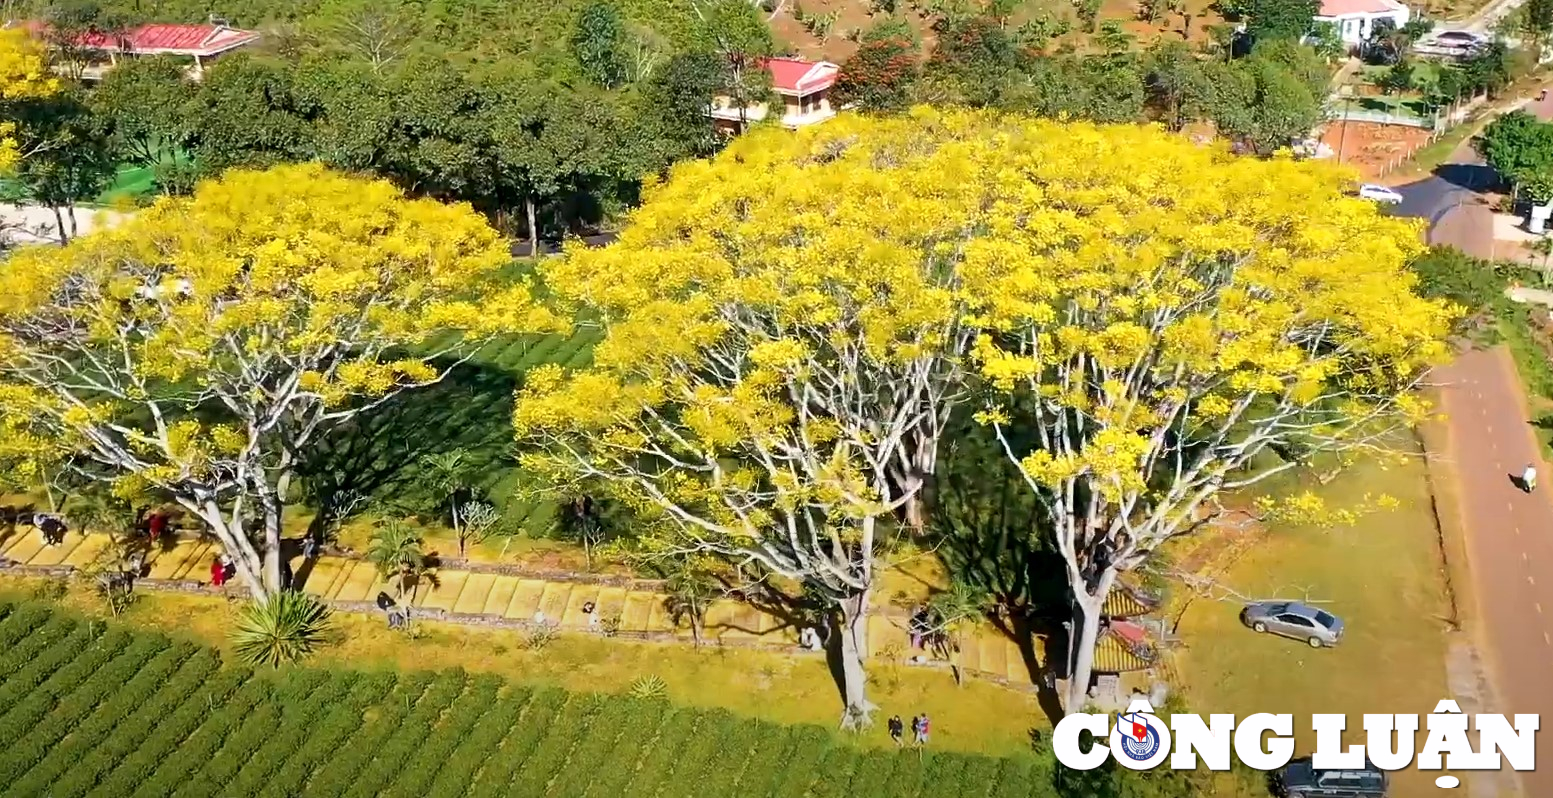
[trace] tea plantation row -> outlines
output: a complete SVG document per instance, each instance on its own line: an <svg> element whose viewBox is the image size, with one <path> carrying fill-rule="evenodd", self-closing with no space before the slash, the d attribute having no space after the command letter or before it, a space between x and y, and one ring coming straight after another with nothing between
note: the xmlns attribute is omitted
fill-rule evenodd
<svg viewBox="0 0 1553 798"><path fill-rule="evenodd" d="M528 688L461 671L398 673L305 668L260 673L223 665L212 649L82 617L35 602L0 603L0 786L5 796L173 796L177 798L305 795L311 798L502 796L725 798L740 796L899 798L926 796L1005 798L1055 795L1049 761L1035 756L1001 759L930 751L865 750L839 743L825 728L784 726L656 701Z"/></svg>

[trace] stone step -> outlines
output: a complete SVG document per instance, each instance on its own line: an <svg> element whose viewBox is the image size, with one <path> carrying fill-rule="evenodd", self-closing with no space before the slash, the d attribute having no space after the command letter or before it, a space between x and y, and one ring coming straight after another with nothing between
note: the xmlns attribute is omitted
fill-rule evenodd
<svg viewBox="0 0 1553 798"><path fill-rule="evenodd" d="M504 613L505 617L521 620L530 620L540 607L542 595L548 584L542 580L520 579L512 599Z"/></svg>
<svg viewBox="0 0 1553 798"><path fill-rule="evenodd" d="M453 604L452 611L464 613L482 613L486 603L498 578L496 574L478 573L471 573L461 593Z"/></svg>
<svg viewBox="0 0 1553 798"><path fill-rule="evenodd" d="M415 605L433 609L452 610L460 594L472 575L471 573L462 571L443 571L436 574L436 580L425 587L425 599Z"/></svg>
<svg viewBox="0 0 1553 798"><path fill-rule="evenodd" d="M481 611L486 614L499 616L504 615L516 591L519 581L516 577L503 575L497 578L488 595Z"/></svg>

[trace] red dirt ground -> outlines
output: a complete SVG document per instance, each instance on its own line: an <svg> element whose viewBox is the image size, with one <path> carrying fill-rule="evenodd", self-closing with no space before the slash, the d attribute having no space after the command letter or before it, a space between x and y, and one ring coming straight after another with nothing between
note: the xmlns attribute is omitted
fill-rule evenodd
<svg viewBox="0 0 1553 798"><path fill-rule="evenodd" d="M1430 131L1422 128L1351 121L1330 123L1323 132L1322 141L1333 149L1335 158L1340 157L1336 153L1341 145L1341 162L1354 168L1366 179L1378 179L1387 164L1423 145L1429 139Z"/></svg>

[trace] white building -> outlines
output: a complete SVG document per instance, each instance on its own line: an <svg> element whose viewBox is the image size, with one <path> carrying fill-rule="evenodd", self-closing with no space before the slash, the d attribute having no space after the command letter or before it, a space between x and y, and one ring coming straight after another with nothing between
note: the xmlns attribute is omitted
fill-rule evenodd
<svg viewBox="0 0 1553 798"><path fill-rule="evenodd" d="M1314 19L1317 23L1329 23L1337 26L1342 41L1350 45L1358 45L1368 38L1377 20L1390 19L1399 29L1411 19L1410 9L1396 0L1322 0L1320 12Z"/></svg>

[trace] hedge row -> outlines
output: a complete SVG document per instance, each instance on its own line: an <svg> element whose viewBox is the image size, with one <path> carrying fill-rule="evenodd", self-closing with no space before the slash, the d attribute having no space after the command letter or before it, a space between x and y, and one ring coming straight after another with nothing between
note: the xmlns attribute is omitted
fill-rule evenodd
<svg viewBox="0 0 1553 798"><path fill-rule="evenodd" d="M999 759L923 750L859 749L818 726L779 726L717 710L677 707L664 702L510 686L496 677L459 671L403 673L294 668L256 672L222 666L215 651L25 603L0 604L0 746L0 792L7 796L229 798L305 796L312 798L447 798L454 796L553 796L557 798L715 798L754 796L793 798L906 798L925 795L976 798L1043 798L1056 795L1050 761L1033 756Z"/></svg>

